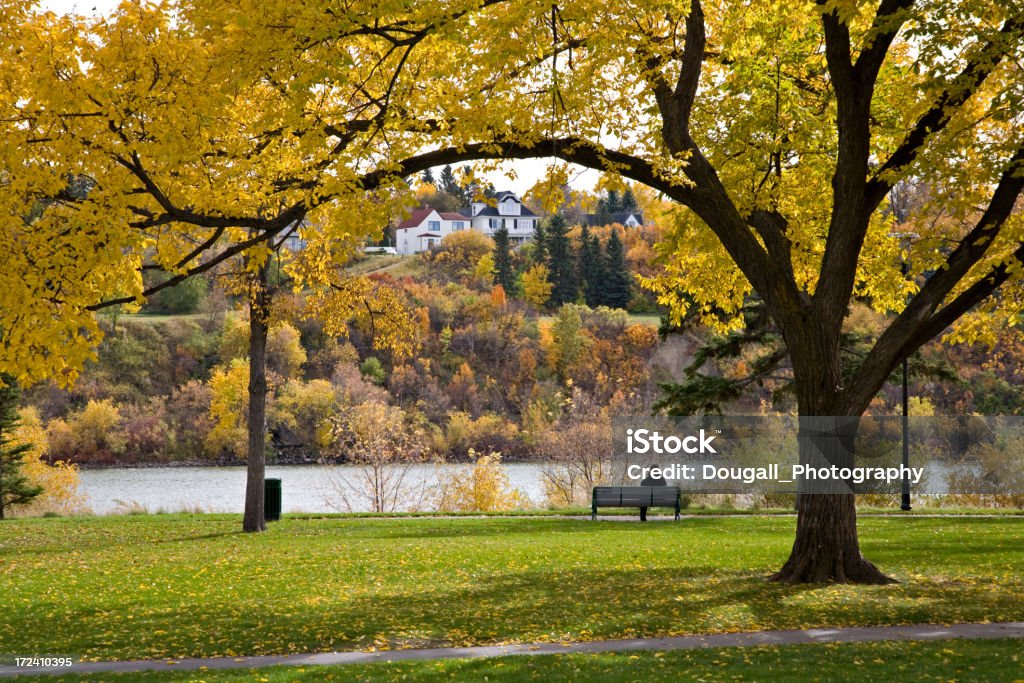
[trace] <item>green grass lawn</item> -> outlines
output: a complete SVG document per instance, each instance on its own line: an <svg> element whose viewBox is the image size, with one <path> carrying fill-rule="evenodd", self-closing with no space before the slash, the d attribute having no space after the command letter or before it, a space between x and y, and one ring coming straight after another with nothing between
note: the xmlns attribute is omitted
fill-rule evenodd
<svg viewBox="0 0 1024 683"><path fill-rule="evenodd" d="M865 518L860 525L864 553L905 583L880 587L775 585L764 580L787 556L795 522L792 517L708 517L646 524L536 517L456 519L284 519L262 535L242 535L236 515L150 516L8 520L0 524L0 652L77 655L89 659L113 659L287 653L332 650L568 640L805 627L1024 619L1024 518Z"/></svg>
<svg viewBox="0 0 1024 683"><path fill-rule="evenodd" d="M19 678L15 680L66 681L92 680L146 682L197 681L245 682L264 681L275 683L334 681L366 681L420 683L451 681L529 682L538 681L588 681L593 683L679 681L748 681L782 683L865 681L934 681L1009 682L1024 678L1024 658L1021 640L1000 640L811 645L656 652L649 651L593 655L552 655L330 667L276 667L254 670L106 674L89 678L72 676Z"/></svg>

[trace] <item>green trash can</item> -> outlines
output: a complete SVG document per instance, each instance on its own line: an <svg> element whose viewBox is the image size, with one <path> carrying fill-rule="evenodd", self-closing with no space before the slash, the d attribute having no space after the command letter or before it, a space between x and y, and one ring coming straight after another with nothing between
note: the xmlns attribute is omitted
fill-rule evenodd
<svg viewBox="0 0 1024 683"><path fill-rule="evenodd" d="M282 505L282 494L281 479L273 478L266 478L265 483L264 521L276 521L280 520Z"/></svg>

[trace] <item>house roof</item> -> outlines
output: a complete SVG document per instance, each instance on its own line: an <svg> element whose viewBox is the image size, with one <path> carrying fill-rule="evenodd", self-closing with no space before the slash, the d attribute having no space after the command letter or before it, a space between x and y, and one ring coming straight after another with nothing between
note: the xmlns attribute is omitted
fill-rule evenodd
<svg viewBox="0 0 1024 683"><path fill-rule="evenodd" d="M508 217L515 218L518 216L509 216L506 214L501 214L497 208L486 204L482 210L474 215L472 206L460 208L459 211L462 216L467 217L474 217L478 216L491 217ZM520 213L518 217L537 217L537 215L524 205L512 191L502 191L495 194L495 199L499 204L504 200L510 197L516 201L520 206Z"/></svg>
<svg viewBox="0 0 1024 683"><path fill-rule="evenodd" d="M395 229L406 229L419 227L428 216L436 210L430 207L421 207L414 210L409 218L399 224Z"/></svg>
<svg viewBox="0 0 1024 683"><path fill-rule="evenodd" d="M425 220L437 210L431 207L420 207L412 211L410 217L396 226L396 230L410 229L421 227ZM459 213L447 212L437 212L441 219L452 221L465 221L467 217Z"/></svg>
<svg viewBox="0 0 1024 683"><path fill-rule="evenodd" d="M428 232L426 232L421 234L417 236L421 238L424 237L442 237L442 235L438 233Z"/></svg>
<svg viewBox="0 0 1024 683"><path fill-rule="evenodd" d="M644 222L642 214L637 211L628 211L609 214L611 220L602 220L598 214L584 214L588 225L597 227L598 226L609 225L615 223L625 225L630 216L635 217L637 223L642 225Z"/></svg>

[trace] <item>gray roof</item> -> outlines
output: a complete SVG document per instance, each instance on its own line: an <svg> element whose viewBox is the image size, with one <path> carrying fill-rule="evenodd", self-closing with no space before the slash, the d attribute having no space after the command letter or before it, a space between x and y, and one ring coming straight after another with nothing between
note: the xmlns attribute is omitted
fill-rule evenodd
<svg viewBox="0 0 1024 683"><path fill-rule="evenodd" d="M522 217L539 217L523 204L513 192L507 191L496 192L495 198L499 203L504 199L511 196L520 206L520 216L510 216L499 213L498 209L488 204L478 213L474 216L513 218ZM472 206L459 208L459 213L468 217L474 217Z"/></svg>
<svg viewBox="0 0 1024 683"><path fill-rule="evenodd" d="M585 214L585 219L588 225L596 227L616 223L624 225L630 216L634 216L637 222L642 225L644 222L642 214L638 211L626 211L609 214L611 220L602 221L598 214Z"/></svg>

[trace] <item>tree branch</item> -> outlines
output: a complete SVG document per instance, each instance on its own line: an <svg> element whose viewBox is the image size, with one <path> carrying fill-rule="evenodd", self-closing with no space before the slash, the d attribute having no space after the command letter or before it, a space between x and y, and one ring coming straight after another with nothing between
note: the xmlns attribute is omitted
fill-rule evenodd
<svg viewBox="0 0 1024 683"><path fill-rule="evenodd" d="M994 292L1011 276L1008 262L1000 263L947 304L941 305L956 286L985 255L1011 214L1018 199L1024 191L1024 147L1020 147L1004 171L987 207L977 224L951 253L881 336L865 360L861 375L850 385L857 405L866 405L885 380L883 369L893 367ZM1014 251L1012 258L1024 262L1024 244Z"/></svg>
<svg viewBox="0 0 1024 683"><path fill-rule="evenodd" d="M926 142L947 126L953 115L979 88L1000 63L1010 49L1024 34L1024 12L1020 12L1005 21L997 36L978 49L962 71L944 90L932 107L919 119L900 145L873 175L867 184L865 195L867 207L874 210L890 190L906 168L915 161Z"/></svg>
<svg viewBox="0 0 1024 683"><path fill-rule="evenodd" d="M906 19L906 11L913 6L915 0L882 0L871 27L867 34L865 44L862 48L854 66L855 77L862 83L874 83L892 42L901 29Z"/></svg>

